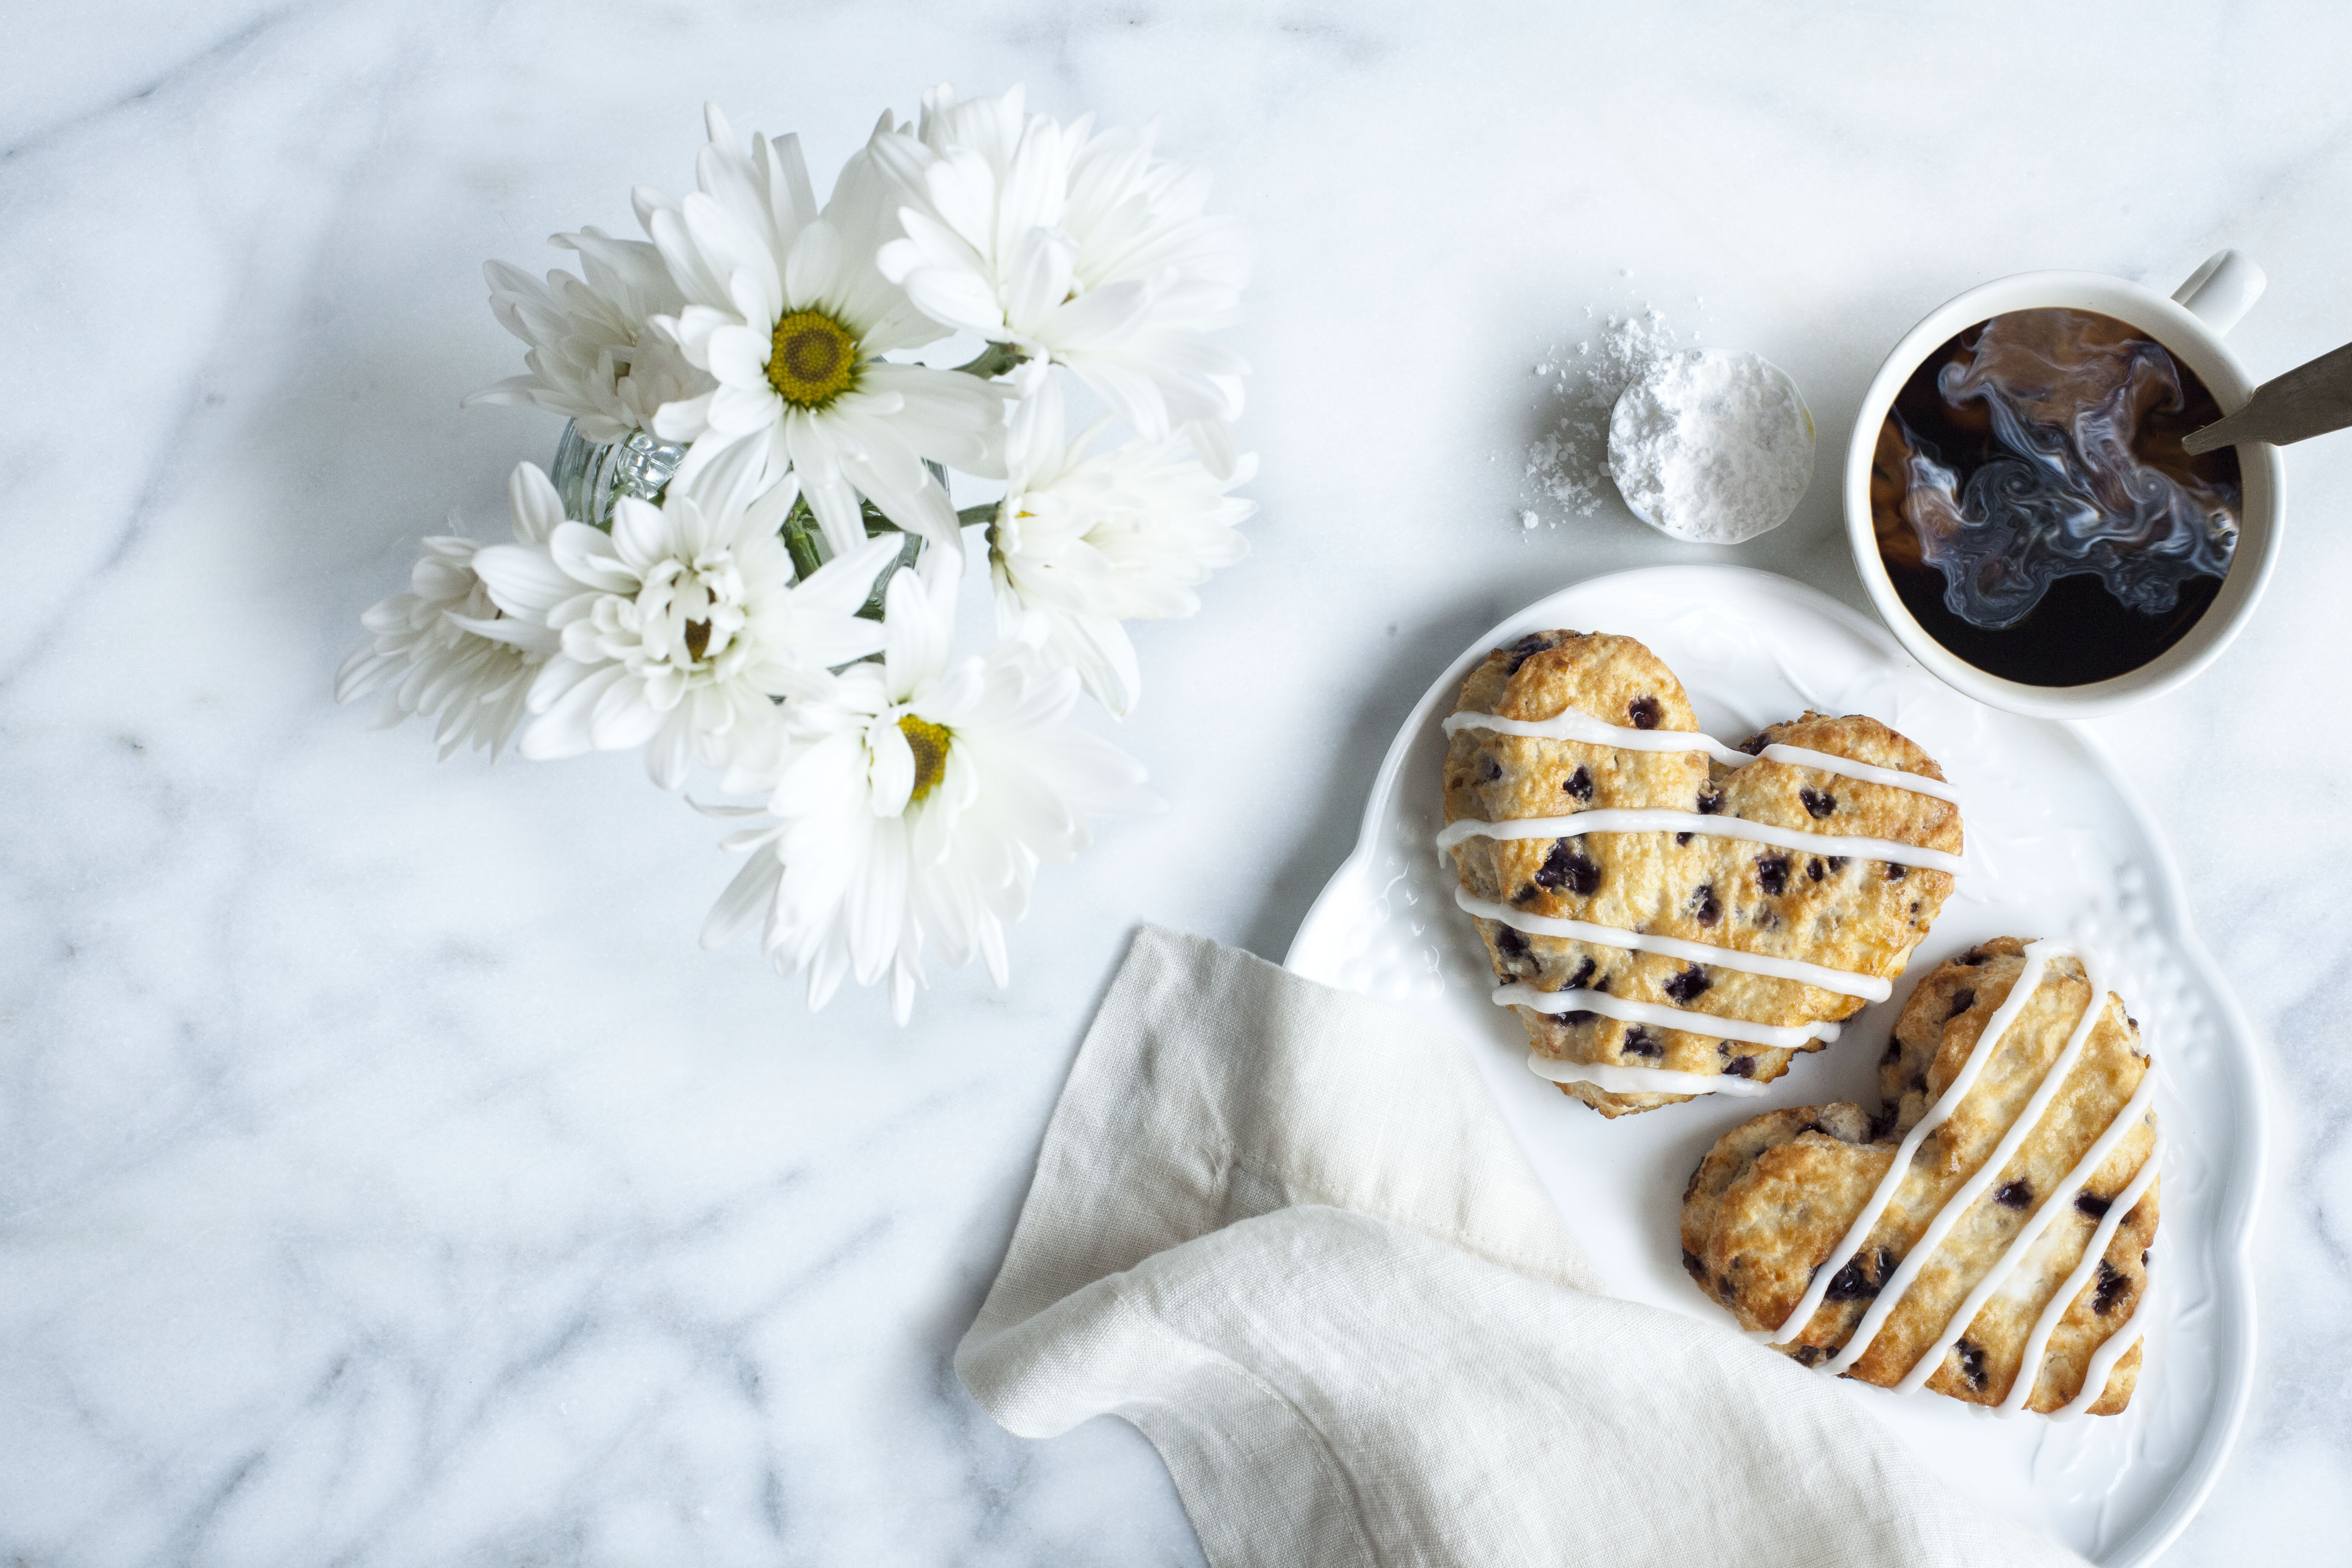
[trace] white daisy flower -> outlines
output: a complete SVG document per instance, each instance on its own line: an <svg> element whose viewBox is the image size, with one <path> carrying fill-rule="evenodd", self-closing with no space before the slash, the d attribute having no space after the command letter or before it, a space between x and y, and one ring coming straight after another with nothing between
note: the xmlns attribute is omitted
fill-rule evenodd
<svg viewBox="0 0 2352 1568"><path fill-rule="evenodd" d="M389 726L413 715L437 719L436 736L445 761L463 745L488 751L494 759L524 717L526 695L538 670L556 650L556 635L539 621L507 616L495 603L477 570L481 546L469 537L436 536L424 540L425 552L412 570L410 591L383 599L362 616L372 639L352 652L338 672L334 691L338 702L348 702L391 684L379 724ZM563 521L561 503L541 472L526 463L518 468L509 483L513 536L521 547L541 547Z"/></svg>
<svg viewBox="0 0 2352 1568"><path fill-rule="evenodd" d="M1042 374L1014 414L1008 457L1009 488L987 535L999 632L1034 639L1047 664L1076 669L1087 692L1116 716L1126 717L1140 695L1137 659L1121 621L1190 616L1200 607L1193 588L1247 553L1248 543L1234 527L1255 512L1255 503L1224 493L1253 476L1255 455L1232 460L1229 478L1213 476L1182 438L1133 442L1106 452L1090 452L1103 420L1066 442L1060 389Z"/></svg>
<svg viewBox="0 0 2352 1568"><path fill-rule="evenodd" d="M577 234L551 236L550 243L580 254L585 279L551 269L543 283L517 268L494 260L485 265L494 314L502 326L528 345L528 372L467 395L461 404L529 405L571 417L587 440L601 444L619 441L636 430L649 429L659 406L703 395L713 386L709 376L688 363L676 343L650 325L656 314L675 313L685 302L655 247L643 242L616 240L591 226Z"/></svg>
<svg viewBox="0 0 2352 1568"><path fill-rule="evenodd" d="M796 700L784 712L780 752L768 764L774 789L765 812L777 820L734 835L728 846L753 857L714 906L703 937L712 946L763 917L764 946L780 971L806 971L812 1009L824 1005L845 975L867 985L889 975L895 1018L908 1021L927 943L960 966L980 952L1000 988L1008 979L1003 927L1022 917L1038 865L1068 860L1088 841L1088 816L1160 809L1139 764L1116 747L1064 722L1079 692L1073 672L1040 668L1025 644L1002 642L984 658L950 658L954 585L899 571L887 589L885 659L842 669L827 694Z"/></svg>
<svg viewBox="0 0 2352 1568"><path fill-rule="evenodd" d="M880 270L935 321L1068 367L1128 423L1152 439L1192 420L1230 420L1239 416L1246 363L1208 335L1233 321L1250 265L1250 247L1239 219L1203 214L1210 184L1206 173L1151 155L1151 132L1118 129L1090 136L1091 115L1065 127L1045 114L1024 117L1021 88L997 98L958 101L950 85L927 92L917 133L877 137L873 151L921 199L899 215L907 235L882 247Z"/></svg>
<svg viewBox="0 0 2352 1568"><path fill-rule="evenodd" d="M867 150L852 159L820 213L794 137L755 136L747 153L716 107L707 110L710 141L698 160L698 191L678 203L642 187L635 195L639 216L684 295L684 306L659 320L690 363L714 377L714 390L660 409L653 429L662 440L692 443L686 473L733 443L754 444L773 476L790 467L836 556L866 543L857 499L865 495L891 521L953 552L961 548L955 510L923 463L933 459L975 474L1000 475L1003 393L976 377L881 358L948 335L875 269L874 254L897 230L896 208L905 201Z"/></svg>
<svg viewBox="0 0 2352 1568"><path fill-rule="evenodd" d="M573 521L560 523L542 545L499 546L481 552L475 564L499 605L512 616L542 621L560 637L560 647L533 679L528 701L535 719L520 742L522 754L538 760L644 745L648 773L662 788L678 788L690 761L722 768L775 722L776 699L822 688L828 667L865 657L882 647L882 628L855 614L900 544L893 536L866 541L797 585L776 526L794 497L789 481L758 494L758 454L739 447L689 481L674 481L660 507L631 497L616 501L611 535Z"/></svg>

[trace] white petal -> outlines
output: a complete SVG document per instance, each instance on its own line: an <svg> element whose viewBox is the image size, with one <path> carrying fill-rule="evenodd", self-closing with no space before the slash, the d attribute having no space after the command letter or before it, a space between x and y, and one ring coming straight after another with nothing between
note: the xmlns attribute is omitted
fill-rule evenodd
<svg viewBox="0 0 2352 1568"><path fill-rule="evenodd" d="M650 699L646 680L627 675L602 690L587 719L593 744L599 750L625 750L645 743L662 727L664 716Z"/></svg>
<svg viewBox="0 0 2352 1568"><path fill-rule="evenodd" d="M972 272L928 266L909 273L904 285L908 298L920 312L945 326L989 338L1001 338L1006 330L1005 313L987 282Z"/></svg>
<svg viewBox="0 0 2352 1568"><path fill-rule="evenodd" d="M876 724L867 736L870 751L871 809L877 817L897 817L906 810L915 780L915 763L911 747L898 724Z"/></svg>
<svg viewBox="0 0 2352 1568"><path fill-rule="evenodd" d="M1234 483L1246 482L1242 458L1236 453L1230 426L1221 419L1196 419L1187 424L1185 431L1201 463L1217 480Z"/></svg>
<svg viewBox="0 0 2352 1568"><path fill-rule="evenodd" d="M897 952L904 917L908 873L907 837L902 818L876 821L863 875L848 888L844 909L850 940L853 971L860 984L871 984L885 972Z"/></svg>
<svg viewBox="0 0 2352 1568"><path fill-rule="evenodd" d="M536 760L558 758L580 754L593 749L591 718L603 697L625 676L618 665L608 665L587 672L559 697L524 732L519 749L523 756ZM547 670L552 672L560 661L551 661ZM535 706L540 691L535 684L533 697Z"/></svg>
<svg viewBox="0 0 2352 1568"><path fill-rule="evenodd" d="M1171 424L1166 401L1159 383L1148 375L1107 358L1080 355L1067 361L1071 371L1120 418L1149 441L1165 438Z"/></svg>
<svg viewBox="0 0 2352 1568"><path fill-rule="evenodd" d="M944 609L936 606L919 574L903 570L893 576L886 591L884 661L890 692L900 700L943 671L952 646L952 597L943 595Z"/></svg>
<svg viewBox="0 0 2352 1568"><path fill-rule="evenodd" d="M722 384L711 396L706 412L710 431L719 436L733 439L758 433L772 426L783 413L782 401L763 378L757 385Z"/></svg>
<svg viewBox="0 0 2352 1568"><path fill-rule="evenodd" d="M541 620L553 606L579 591L580 584L558 567L546 546L531 544L488 545L477 552L472 564L498 606L509 616Z"/></svg>
<svg viewBox="0 0 2352 1568"><path fill-rule="evenodd" d="M478 637L528 652L544 656L554 652L560 646L560 637L551 628L534 619L513 616L505 616L486 619L462 616L452 612L446 617L449 623Z"/></svg>
<svg viewBox="0 0 2352 1568"><path fill-rule="evenodd" d="M674 791L683 785L695 748L695 727L689 716L690 704L683 704L672 711L656 732L646 739L644 756L649 777L657 787Z"/></svg>
<svg viewBox="0 0 2352 1568"><path fill-rule="evenodd" d="M743 325L729 325L712 332L708 340L707 364L712 374L728 385L752 385L764 379L772 344L769 335Z"/></svg>
<svg viewBox="0 0 2352 1568"><path fill-rule="evenodd" d="M795 609L824 616L852 618L870 595L875 580L898 553L903 542L901 537L885 533L863 541L856 548L826 563L791 591ZM875 623L859 618L859 625L881 631Z"/></svg>
<svg viewBox="0 0 2352 1568"><path fill-rule="evenodd" d="M710 518L735 518L743 513L764 486L765 451L761 443L749 441L731 444L697 472L684 492L700 513Z"/></svg>
<svg viewBox="0 0 2352 1568"><path fill-rule="evenodd" d="M730 882L715 903L701 931L700 942L705 948L714 948L732 939L772 905L782 873L782 865L772 853L755 853Z"/></svg>
<svg viewBox="0 0 2352 1568"><path fill-rule="evenodd" d="M784 421L784 435L794 471L799 477L803 491L825 534L828 550L836 557L852 552L867 539L856 492L842 475L839 454L825 426L797 411Z"/></svg>
<svg viewBox="0 0 2352 1568"><path fill-rule="evenodd" d="M1024 333L1036 333L1070 296L1077 254L1077 243L1066 234L1044 228L1033 228L1020 239L1011 258L1006 283L1005 319Z"/></svg>
<svg viewBox="0 0 2352 1568"><path fill-rule="evenodd" d="M692 442L701 436L709 426L709 414L715 393L707 393L696 397L663 403L656 411L652 426L654 434L667 442Z"/></svg>
<svg viewBox="0 0 2352 1568"><path fill-rule="evenodd" d="M785 262L784 282L786 305L794 309L834 302L832 298L845 259L841 234L832 224L820 220L808 224L794 241Z"/></svg>
<svg viewBox="0 0 2352 1568"><path fill-rule="evenodd" d="M514 538L522 544L544 543L565 519L563 505L547 475L534 464L525 462L518 465L509 477L509 500Z"/></svg>
<svg viewBox="0 0 2352 1568"><path fill-rule="evenodd" d="M572 558L592 560L604 575L593 581L607 592L634 595L641 585L645 573L669 554L668 526L662 508L636 497L623 497L614 503L610 540L582 524L572 525L583 531L570 536L569 546L582 554Z"/></svg>
<svg viewBox="0 0 2352 1568"><path fill-rule="evenodd" d="M865 742L861 733L848 732L831 736L806 749L785 771L771 800L770 810L782 817L806 817L840 805L864 781L860 776L865 765Z"/></svg>

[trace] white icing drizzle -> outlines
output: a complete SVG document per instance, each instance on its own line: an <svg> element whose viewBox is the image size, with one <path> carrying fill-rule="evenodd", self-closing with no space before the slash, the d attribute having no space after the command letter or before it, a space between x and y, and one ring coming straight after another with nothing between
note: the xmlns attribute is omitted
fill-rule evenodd
<svg viewBox="0 0 2352 1568"><path fill-rule="evenodd" d="M1534 721L1514 720L1488 713L1457 712L1443 721L1443 731L1449 736L1464 729L1477 729L1506 735L1580 742L1642 752L1706 752L1727 766L1738 767L1756 759L1700 731L1646 730L1616 726L1571 708L1551 718Z"/></svg>
<svg viewBox="0 0 2352 1568"><path fill-rule="evenodd" d="M1784 1344L1800 1335L1823 1300L1832 1278L1862 1248L1899 1186L1922 1142L1952 1115L1991 1058L2000 1038L2038 987L2052 948L2063 945L2044 939L2024 948L2025 962L2008 995L1988 1021L1977 1043L1952 1082L1903 1141L1888 1168L1840 1242L1815 1270L1804 1294L1778 1330L1770 1333L1766 1342Z"/></svg>
<svg viewBox="0 0 2352 1568"><path fill-rule="evenodd" d="M1492 993L1492 1001L1500 1005L1523 1005L1546 1014L1589 1011L1623 1022L1645 1024L1778 1048L1798 1049L1812 1039L1833 1041L1840 1036L1841 1025L1817 1021L1807 1026L1776 1026L1664 1005L1624 1000L1600 991L1575 989L1547 992L1519 983L1500 986Z"/></svg>
<svg viewBox="0 0 2352 1568"><path fill-rule="evenodd" d="M1435 837L1440 856L1474 836L1509 839L1574 837L1592 834L1657 832L1685 832L1740 839L1807 853L1874 859L1958 874L1964 866L1960 857L1895 840L1782 828L1732 816L1660 808L1603 808L1561 816L1532 817L1496 822L1465 819L1448 824Z"/></svg>
<svg viewBox="0 0 2352 1568"><path fill-rule="evenodd" d="M2025 1343L2017 1380L1996 1413L2007 1416L2023 1410L2038 1380L2049 1341L2065 1312L2090 1282L2115 1234L2157 1178L2165 1140L2160 1129L2148 1154L2134 1178L2113 1201L2088 1242L2081 1260L2043 1309ZM2087 1367L2083 1389L2095 1400L2105 1386L2105 1375L2096 1358L2111 1345L2123 1343L2129 1319L2104 1342ZM2049 1206L2057 1207L2059 1201L2054 1195Z"/></svg>
<svg viewBox="0 0 2352 1568"><path fill-rule="evenodd" d="M2128 1331L2157 1289L2157 1276L2151 1272L2132 1316L2120 1324L2094 1352L2086 1365L2083 1387L2072 1401L2051 1415L2053 1420L2068 1420L2085 1413L2104 1394L2117 1361L2144 1336Z"/></svg>
<svg viewBox="0 0 2352 1568"><path fill-rule="evenodd" d="M1897 1392L1911 1392L1925 1384L1949 1348L1974 1321L1987 1300L2021 1260L2043 1230L2073 1202L2074 1196L2142 1118L2152 1097L2154 1074L2151 1067L2138 1090L2042 1205L1952 1317L1942 1333L1895 1386ZM1940 1243L1949 1227L1931 1227L1921 1245L1930 1247ZM2038 1357L2022 1364L2021 1375L2040 1371ZM1947 1212L1966 1206L1961 1194L1955 1194ZM2153 1152L2143 1168L2154 1172ZM1896 1279L1906 1288L1910 1281L1898 1272Z"/></svg>
<svg viewBox="0 0 2352 1568"><path fill-rule="evenodd" d="M1527 1065L1536 1075L1555 1082L1588 1082L1612 1093L1666 1093L1696 1095L1720 1093L1738 1097L1759 1096L1769 1092L1769 1086L1747 1079L1612 1064L1559 1061L1530 1051Z"/></svg>
<svg viewBox="0 0 2352 1568"><path fill-rule="evenodd" d="M1478 729L1506 735L1573 741L1643 752L1705 752L1727 767L1741 768L1758 761L1770 761L1911 791L1958 804L1958 794L1949 784L1901 770L1886 768L1811 750L1775 742L1752 756L1701 732L1636 729L1612 725L1572 708L1547 720L1521 721L1484 713L1454 713L1443 721L1443 730L1449 736L1464 729Z"/></svg>
<svg viewBox="0 0 2352 1568"><path fill-rule="evenodd" d="M1957 805L1960 800L1957 789L1948 783L1904 771L1878 766L1821 752L1774 742L1751 760L1773 762L1799 766L1902 789L1938 798Z"/></svg>
<svg viewBox="0 0 2352 1568"><path fill-rule="evenodd" d="M1825 1364L1832 1373L1843 1371L1865 1353L1888 1316L1970 1205L1990 1187L2039 1123L2104 1015L2106 990L2086 960L2084 966L2093 998L2030 1099L1990 1153L1948 1198L1893 1275L1887 1279L1844 1348ZM1974 1319L1975 1310L1966 1309L1947 1324L1946 1333L1895 1386L1898 1392L1910 1392L1927 1380L1948 1346ZM2080 955L2068 944L2037 942L2031 950L2052 956ZM1982 1051L1999 1043L1990 1026L1976 1049ZM2079 1173L2085 1181L2093 1167Z"/></svg>
<svg viewBox="0 0 2352 1568"><path fill-rule="evenodd" d="M1638 952L1646 952L1727 969L1797 982L1835 993L1877 1002L1891 995L1891 983L1887 980L1797 961L1748 953L1734 949L1560 918L1530 914L1495 901L1479 899L1457 887L1454 895L1457 906L1472 915L1501 923L1526 933L1566 939Z"/></svg>

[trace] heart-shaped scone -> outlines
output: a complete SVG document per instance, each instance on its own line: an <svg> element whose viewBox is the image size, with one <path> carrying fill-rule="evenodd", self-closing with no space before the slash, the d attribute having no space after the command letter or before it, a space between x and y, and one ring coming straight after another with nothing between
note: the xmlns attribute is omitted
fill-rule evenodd
<svg viewBox="0 0 2352 1568"><path fill-rule="evenodd" d="M1818 1050L1865 1003L1884 998L1948 894L1963 842L1959 808L1936 764L1918 746L1874 719L1806 714L1730 748L1700 733L1680 681L1649 649L1629 637L1560 631L1533 634L1491 654L1466 680L1448 727L1440 847L1455 856L1459 903L1476 921L1499 984L1494 999L1517 1011L1534 1044L1529 1067L1610 1118L1712 1092L1759 1093L1799 1051Z"/></svg>
<svg viewBox="0 0 2352 1568"><path fill-rule="evenodd" d="M1684 1265L1704 1290L1799 1362L1906 1392L1919 1387L2002 1410L2113 1415L2129 1403L2141 1361L2136 1315L2148 1289L2147 1256L2158 1223L2158 1131L2149 1108L2156 1079L2134 1021L2084 955L2064 943L1999 938L1941 966L1917 984L1881 1061L1884 1109L1874 1120L1852 1104L1788 1110L1754 1118L1719 1139L1691 1176L1681 1214Z"/></svg>

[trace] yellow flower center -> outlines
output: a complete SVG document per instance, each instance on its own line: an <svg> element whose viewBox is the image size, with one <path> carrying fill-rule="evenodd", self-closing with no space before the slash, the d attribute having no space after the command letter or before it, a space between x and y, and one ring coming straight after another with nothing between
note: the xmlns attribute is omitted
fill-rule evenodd
<svg viewBox="0 0 2352 1568"><path fill-rule="evenodd" d="M824 408L855 384L859 360L857 338L837 321L822 311L804 310L787 313L775 324L766 374L777 393L787 403L804 409Z"/></svg>
<svg viewBox="0 0 2352 1568"><path fill-rule="evenodd" d="M910 713L899 719L898 726L906 738L914 757L915 775L908 804L919 804L943 778L952 733L944 727L924 721Z"/></svg>

